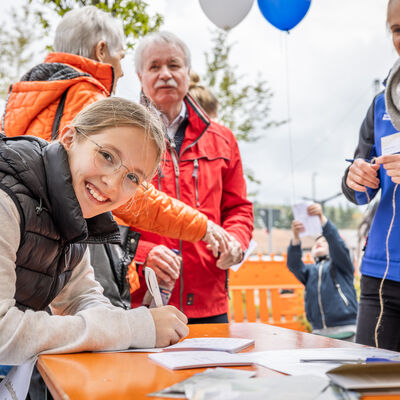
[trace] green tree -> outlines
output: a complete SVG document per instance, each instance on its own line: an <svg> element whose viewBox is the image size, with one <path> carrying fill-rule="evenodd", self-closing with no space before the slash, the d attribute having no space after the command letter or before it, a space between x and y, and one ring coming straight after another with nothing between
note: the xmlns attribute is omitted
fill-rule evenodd
<svg viewBox="0 0 400 400"><path fill-rule="evenodd" d="M37 19L35 15L30 9L28 3L17 9L12 9L6 13L6 17L0 27L0 97L4 98L7 94L9 85L20 78L22 74L26 71L27 67L32 61L34 54L33 44L43 36L41 32L36 29Z"/></svg>
<svg viewBox="0 0 400 400"><path fill-rule="evenodd" d="M156 13L151 17L147 12L148 3L140 0L27 0L36 7L36 14L39 18L42 26L47 34L51 30L54 19L51 14L57 13L61 17L67 12L74 8L92 5L112 14L114 16L119 18L123 23L124 31L127 39L126 44L129 49L133 48L136 39L150 32L158 30L163 22L163 18L160 14ZM45 10L40 5L46 6ZM47 11L51 11L50 15Z"/></svg>
<svg viewBox="0 0 400 400"><path fill-rule="evenodd" d="M234 133L238 141L254 142L259 139L259 132L265 132L269 127L281 125L284 121L276 122L267 118L270 113L271 101L273 94L266 81L259 74L254 83L246 85L244 77L237 72L237 66L231 65L230 60L230 56L233 45L228 42L228 37L229 33L221 30L216 30L213 34L213 46L210 52L205 54L206 62L206 72L204 77L205 85L211 88L219 102L218 113L218 119ZM245 172L248 179L254 182L258 182L251 170L245 167Z"/></svg>

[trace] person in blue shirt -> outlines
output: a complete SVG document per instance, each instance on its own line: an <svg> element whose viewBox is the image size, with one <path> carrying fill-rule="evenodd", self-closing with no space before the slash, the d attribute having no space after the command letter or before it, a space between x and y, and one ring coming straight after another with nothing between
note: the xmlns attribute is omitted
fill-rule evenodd
<svg viewBox="0 0 400 400"><path fill-rule="evenodd" d="M381 197L368 237L361 267L361 291L357 327L356 342L362 344L400 351L400 248L398 244L400 239L400 226L398 213L400 190L397 190L397 185L400 181L400 154L383 154L381 139L400 132L400 124L396 109L399 99L397 88L400 66L398 61L392 69L386 84L386 89L375 97L360 128L359 141L352 164L346 169L342 182L342 190L347 199L356 204L367 204L380 192ZM392 39L395 50L400 56L400 0L389 0L387 12L387 24L392 34Z"/></svg>
<svg viewBox="0 0 400 400"><path fill-rule="evenodd" d="M306 316L312 327L313 333L340 339L353 341L356 328L357 304L356 292L354 286L354 268L347 246L339 235L337 229L324 215L320 204L312 204L307 209L309 216L319 216L323 234L317 237L311 251L315 264L305 264L302 260L302 252L299 234L305 229L302 222L295 220L292 223L293 238L289 246L287 256L287 265L289 269L305 287L305 306Z"/></svg>

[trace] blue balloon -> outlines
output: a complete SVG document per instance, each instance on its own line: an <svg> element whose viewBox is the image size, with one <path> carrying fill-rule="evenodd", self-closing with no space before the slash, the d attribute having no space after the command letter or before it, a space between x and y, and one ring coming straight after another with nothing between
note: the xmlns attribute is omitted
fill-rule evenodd
<svg viewBox="0 0 400 400"><path fill-rule="evenodd" d="M311 4L311 0L258 0L258 6L265 19L277 28L283 31L288 31L297 25L305 16Z"/></svg>

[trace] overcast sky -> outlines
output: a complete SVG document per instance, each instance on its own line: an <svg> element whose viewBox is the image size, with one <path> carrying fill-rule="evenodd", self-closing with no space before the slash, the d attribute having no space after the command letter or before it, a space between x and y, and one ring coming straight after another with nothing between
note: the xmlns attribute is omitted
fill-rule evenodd
<svg viewBox="0 0 400 400"><path fill-rule="evenodd" d="M263 139L251 144L241 144L243 163L254 171L261 184L248 186L250 191L258 191L256 198L261 203L286 204L312 194L312 174L316 173L317 199L323 199L340 191L340 180L346 165L344 159L352 156L357 140L359 127L374 95L373 80L384 80L397 55L392 47L390 35L386 27L386 0L313 0L308 13L303 20L289 35L276 29L263 18L256 0L249 14L230 34L230 40L236 43L232 51L232 64L238 65L238 73L243 74L247 82L252 82L259 72L267 80L274 94L270 119L276 120L291 119L289 124L260 133ZM165 17L163 28L174 32L188 44L192 52L192 66L200 75L205 71L204 52L212 48L211 35L214 26L203 13L197 0L150 0L150 12L157 11ZM125 77L120 80L117 95L133 99L138 99L139 85L133 70L132 58L128 57L124 61ZM289 130L292 138L294 177L291 173ZM3 7L11 1L1 1ZM343 196L339 202L346 204Z"/></svg>

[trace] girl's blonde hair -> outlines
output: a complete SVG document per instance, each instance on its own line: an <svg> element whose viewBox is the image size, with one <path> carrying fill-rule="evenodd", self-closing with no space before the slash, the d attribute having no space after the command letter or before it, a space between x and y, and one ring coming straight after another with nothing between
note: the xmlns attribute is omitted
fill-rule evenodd
<svg viewBox="0 0 400 400"><path fill-rule="evenodd" d="M199 84L200 80L199 76L194 72L190 72L190 78L189 93L194 99L212 119L217 117L218 107L219 102L215 95L214 95L210 89L204 86Z"/></svg>
<svg viewBox="0 0 400 400"><path fill-rule="evenodd" d="M93 135L108 128L123 127L133 127L143 129L149 140L155 146L157 156L152 175L154 174L163 156L165 149L165 144L164 127L158 116L142 105L128 100L116 97L110 97L98 101L86 107L76 115L70 125L88 136Z"/></svg>

